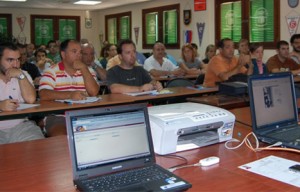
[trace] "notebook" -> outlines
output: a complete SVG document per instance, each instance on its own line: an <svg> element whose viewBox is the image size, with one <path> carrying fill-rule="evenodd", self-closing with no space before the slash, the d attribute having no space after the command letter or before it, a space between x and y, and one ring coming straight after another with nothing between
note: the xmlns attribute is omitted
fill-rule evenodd
<svg viewBox="0 0 300 192"><path fill-rule="evenodd" d="M300 149L300 128L298 124L298 109L295 95L295 91L293 77L292 73L274 73L274 74L255 76L250 76L248 80L248 89L250 101L250 106L252 118L252 127L253 131L261 141L271 143L282 142L282 146Z"/></svg>
<svg viewBox="0 0 300 192"><path fill-rule="evenodd" d="M145 104L136 104L115 106L69 111L65 112L69 147L72 163L74 185L81 191L181 191L190 188L191 184L168 171L155 163L155 154L153 148L147 105ZM154 166L155 170L155 178L145 178L142 182L136 183L133 181L128 181L120 187L114 185L119 185L116 180L110 181L109 187L104 189L99 189L89 184L92 180L106 179L111 178L124 179L126 175L138 172L138 171L152 169ZM100 184L105 183L101 180Z"/></svg>

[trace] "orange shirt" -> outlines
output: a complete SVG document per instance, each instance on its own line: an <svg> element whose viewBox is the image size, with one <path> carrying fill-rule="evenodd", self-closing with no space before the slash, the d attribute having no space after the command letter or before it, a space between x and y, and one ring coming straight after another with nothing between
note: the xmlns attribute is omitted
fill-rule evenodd
<svg viewBox="0 0 300 192"><path fill-rule="evenodd" d="M205 87L214 87L216 86L216 82L220 82L222 81L219 77L220 74L226 72L228 72L232 70L236 67L238 63L238 59L235 57L234 56L229 64L228 61L228 60L223 57L219 54L215 56L209 61L209 62L207 66L207 71L206 69L205 77L203 85ZM241 67L239 73L245 73L247 72L247 68L243 67Z"/></svg>

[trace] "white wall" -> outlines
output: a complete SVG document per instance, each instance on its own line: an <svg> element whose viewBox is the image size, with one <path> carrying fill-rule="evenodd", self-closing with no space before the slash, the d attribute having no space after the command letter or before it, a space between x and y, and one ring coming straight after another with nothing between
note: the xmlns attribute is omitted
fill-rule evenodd
<svg viewBox="0 0 300 192"><path fill-rule="evenodd" d="M153 1L108 9L90 12L90 16L92 19L92 28L86 29L84 24L84 20L86 16L86 11L65 10L35 9L22 9L12 8L8 9L0 8L0 13L11 13L13 22L13 34L16 38L20 32L20 28L17 24L16 17L23 14L26 18L24 33L27 38L27 42L31 42L30 35L30 14L57 15L64 15L81 16L81 38L85 38L93 43L98 53L99 53L100 47L99 33L105 33L105 24L104 19L105 15L131 11L132 13L132 28L140 26L139 37L137 47L138 50L144 52L148 52L152 50L142 50L142 9L162 6L167 5L180 3L180 20L181 34L183 30L193 30L193 41L199 45L198 35L196 25L196 23L205 23L205 27L202 44L199 48L199 51L202 57L204 56L205 47L209 44L215 42L215 28L214 23L215 19L214 14L214 0L207 0L207 11L198 11L194 12L193 6L194 0L153 0ZM286 0L280 0L280 7L281 10L280 15L280 39L289 41L290 37L285 17L292 13L300 16L300 5L293 9L289 7ZM192 19L190 25L184 25L183 20L183 10L190 9L192 10ZM265 50L264 60L275 54L275 50ZM178 59L180 56L180 49L175 50L168 50L169 53L173 55ZM132 29L132 38L135 42L134 30ZM180 37L182 46L183 43L183 37L182 33ZM298 27L297 33L300 33L300 27Z"/></svg>

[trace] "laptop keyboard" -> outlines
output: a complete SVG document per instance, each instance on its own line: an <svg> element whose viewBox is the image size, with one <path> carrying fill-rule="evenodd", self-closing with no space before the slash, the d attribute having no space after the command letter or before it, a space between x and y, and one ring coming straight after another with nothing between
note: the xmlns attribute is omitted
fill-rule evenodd
<svg viewBox="0 0 300 192"><path fill-rule="evenodd" d="M298 140L300 146L300 128L295 128L297 129L292 129L288 131L279 132L277 133L271 134L272 137L277 139L280 140L287 141L289 142Z"/></svg>
<svg viewBox="0 0 300 192"><path fill-rule="evenodd" d="M119 189L125 186L128 186L133 184L144 183L169 178L173 175L170 174L170 175L166 172L162 172L157 166L153 165L154 166L145 167L126 171L109 175L86 180L83 180L82 183L86 186L89 191L114 191Z"/></svg>

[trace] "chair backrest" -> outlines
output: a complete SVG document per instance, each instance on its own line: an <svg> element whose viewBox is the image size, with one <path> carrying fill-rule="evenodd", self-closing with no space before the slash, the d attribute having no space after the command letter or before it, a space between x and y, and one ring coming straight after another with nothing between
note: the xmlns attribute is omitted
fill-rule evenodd
<svg viewBox="0 0 300 192"><path fill-rule="evenodd" d="M200 74L195 81L195 85L198 85L203 84L205 76L205 74Z"/></svg>
<svg viewBox="0 0 300 192"><path fill-rule="evenodd" d="M187 79L181 78L176 78L174 79L173 79L167 82L166 86L167 88L170 87L183 87L190 86L194 86L194 83L191 81Z"/></svg>

